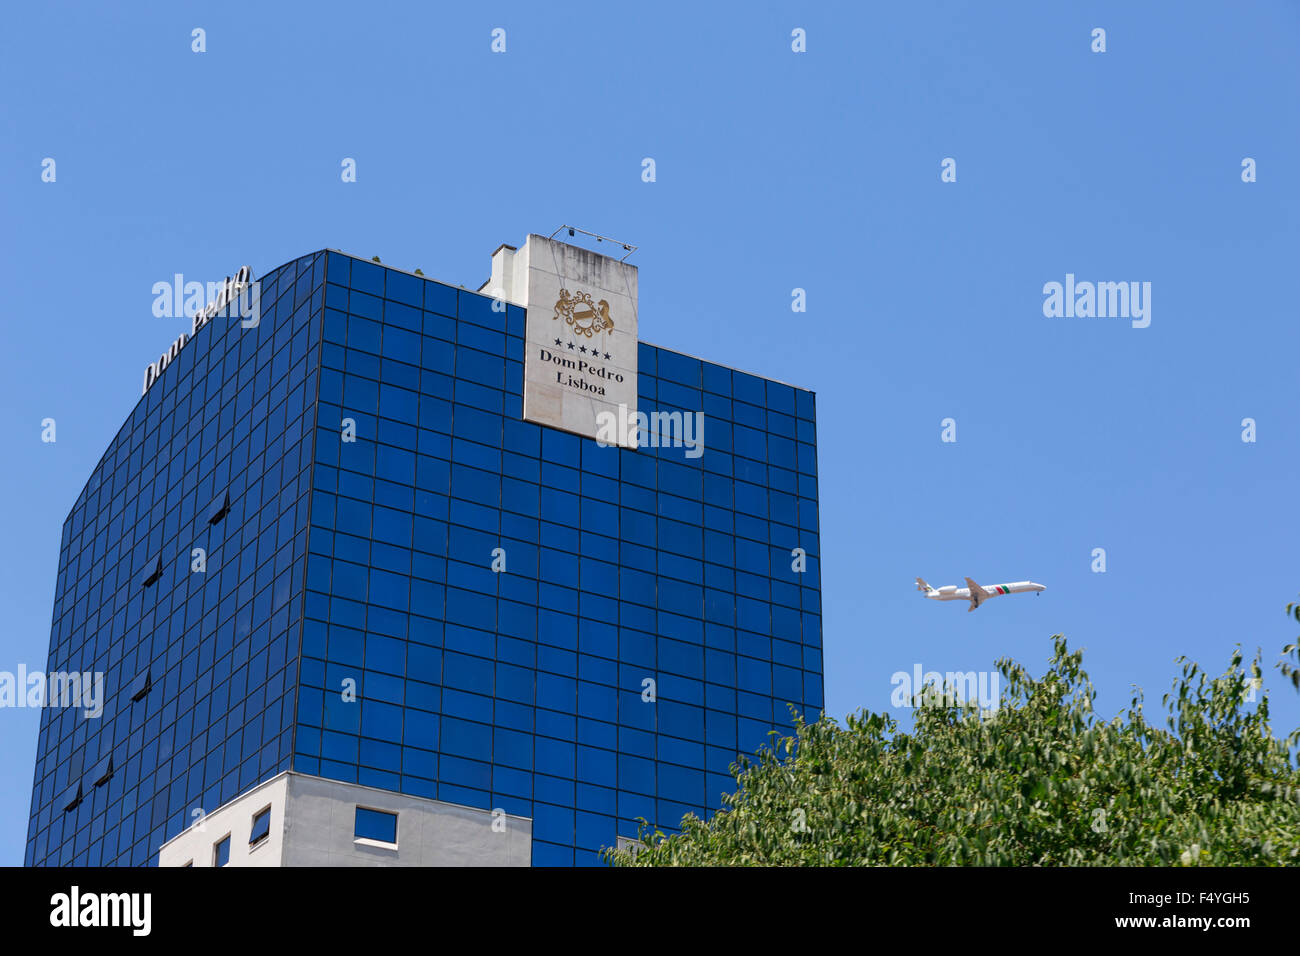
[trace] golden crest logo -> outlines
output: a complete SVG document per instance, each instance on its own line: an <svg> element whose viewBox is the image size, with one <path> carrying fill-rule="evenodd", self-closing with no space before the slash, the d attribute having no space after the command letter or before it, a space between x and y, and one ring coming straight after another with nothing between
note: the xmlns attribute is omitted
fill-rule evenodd
<svg viewBox="0 0 1300 956"><path fill-rule="evenodd" d="M613 333L614 325L607 301L603 299L594 304L590 293L580 292L571 295L567 289L561 288L560 296L555 305L553 320L562 319L577 334L590 338L601 332Z"/></svg>

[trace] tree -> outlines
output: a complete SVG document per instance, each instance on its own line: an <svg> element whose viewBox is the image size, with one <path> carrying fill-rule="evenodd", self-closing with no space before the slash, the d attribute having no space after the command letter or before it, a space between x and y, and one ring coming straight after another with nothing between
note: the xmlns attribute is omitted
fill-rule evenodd
<svg viewBox="0 0 1300 956"><path fill-rule="evenodd" d="M997 661L1005 685L1000 705L992 714L938 695L918 695L913 730L903 733L889 715L858 711L842 727L824 715L811 724L796 716L793 736L778 738L731 767L738 788L708 822L687 814L680 833L669 836L642 826L641 841L622 851L606 850L606 862L621 866L710 865L1300 865L1300 775L1291 756L1300 729L1281 741L1271 734L1267 694L1254 698L1260 672L1258 653L1246 673L1239 648L1223 676L1211 678L1195 663L1179 657L1183 670L1164 699L1166 728L1147 723L1139 690L1125 713L1106 722L1093 713L1095 692L1082 665L1082 651L1071 652L1063 635L1056 635L1049 670L1037 680L1009 658Z"/></svg>

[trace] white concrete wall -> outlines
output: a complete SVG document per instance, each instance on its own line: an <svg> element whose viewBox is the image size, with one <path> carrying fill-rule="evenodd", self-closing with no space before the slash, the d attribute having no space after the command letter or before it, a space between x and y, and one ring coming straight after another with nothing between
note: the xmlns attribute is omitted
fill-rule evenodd
<svg viewBox="0 0 1300 956"><path fill-rule="evenodd" d="M497 811L489 811L286 771L204 817L201 824L172 839L160 849L159 866L213 866L214 843L231 834L230 866L526 866L531 863L531 820ZM398 813L396 848L354 839L356 806ZM253 815L271 804L271 835L250 851L248 844Z"/></svg>
<svg viewBox="0 0 1300 956"><path fill-rule="evenodd" d="M294 773L291 780L285 856L286 866L529 866L531 861L531 820L525 818ZM396 850L357 842L354 838L355 810L358 805L398 813L398 844Z"/></svg>
<svg viewBox="0 0 1300 956"><path fill-rule="evenodd" d="M282 773L200 818L184 832L160 847L159 865L165 867L182 867L191 861L194 867L213 867L215 845L228 833L231 840L229 866L283 866L285 806L289 785L289 773ZM271 808L270 831L268 837L251 849L248 842L254 815L270 804Z"/></svg>

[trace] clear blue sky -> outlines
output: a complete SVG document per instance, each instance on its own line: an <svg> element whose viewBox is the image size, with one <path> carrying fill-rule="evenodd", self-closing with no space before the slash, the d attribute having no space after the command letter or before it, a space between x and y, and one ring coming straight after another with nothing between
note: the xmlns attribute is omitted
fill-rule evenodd
<svg viewBox="0 0 1300 956"><path fill-rule="evenodd" d="M0 42L0 267L4 284L0 386L9 433L2 476L0 671L45 665L61 524L86 478L138 398L142 371L185 323L152 316L152 284L176 274L216 280L247 262L258 273L327 245L476 289L497 245L570 223L638 244L642 339L817 391L828 710L887 709L895 670L987 670L1008 654L1041 673L1054 631L1085 647L1104 715L1120 709L1137 683L1155 709L1183 653L1221 671L1235 642L1263 647L1279 735L1300 724L1300 702L1270 666L1298 629L1282 610L1300 591L1296 271L1300 13L1293 3L856 4L692 4L459 5L298 3L21 4L11 9ZM0 710L0 864L21 862L39 714ZM1065 278L1152 283L1152 321L1044 317L1042 286ZM1029 578L1049 585L1042 597L1001 598L976 612L920 599L911 579L958 584L967 573L985 584ZM342 158L357 160L358 183L340 182ZM957 419L957 443L939 441L943 418ZM1092 28L1107 30L1107 53L1090 52ZM944 157L957 159L957 183L939 181ZM39 441L45 417L57 420L57 444ZM1241 182L1242 158L1257 160L1258 182ZM207 53L191 53L192 28L206 29ZM807 53L790 52L793 28L807 30ZM790 311L793 288L807 289L807 313ZM642 158L656 159L657 183L641 182ZM1107 549L1107 573L1089 570L1095 547ZM1258 442L1240 441L1244 417L1257 420ZM506 29L507 53L490 52L494 27ZM55 158L57 182L41 182L43 158Z"/></svg>

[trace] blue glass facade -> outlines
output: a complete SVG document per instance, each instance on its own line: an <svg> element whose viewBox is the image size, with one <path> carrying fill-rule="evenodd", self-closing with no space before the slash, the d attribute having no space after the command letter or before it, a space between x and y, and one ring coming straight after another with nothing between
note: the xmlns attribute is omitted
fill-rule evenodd
<svg viewBox="0 0 1300 956"><path fill-rule="evenodd" d="M106 695L101 717L88 718L75 708L43 709L25 861L29 865L140 865L155 861L160 844L193 821L194 809L211 809L290 766L307 530L307 509L320 335L325 256L320 253L290 262L261 279L261 322L251 329L222 319L201 329L140 401L98 464L63 526L47 671L102 671ZM212 522L229 493L230 511ZM202 548L204 572L193 570Z"/></svg>
<svg viewBox="0 0 1300 956"><path fill-rule="evenodd" d="M704 413L704 453L692 459L683 448L617 449L522 420L524 311L477 294L330 251L303 258L263 278L263 320L258 330L199 330L119 434L65 525L50 667L102 662L111 694L102 723L48 712L42 724L27 862L144 863L202 807L210 810L284 768L532 818L535 865L590 864L641 816L670 830L687 810L706 816L732 786L728 764L789 724L789 705L814 715L822 705L814 395L643 343L638 350L640 409ZM191 542L217 534L205 574L190 572ZM110 752L121 771L97 788L86 772ZM211 526L205 508L231 491L231 513ZM139 586L160 553L170 569L154 586ZM129 685L146 668L155 688L135 702ZM86 796L72 811L61 808L78 780ZM806 553L806 570L796 571L795 548Z"/></svg>

